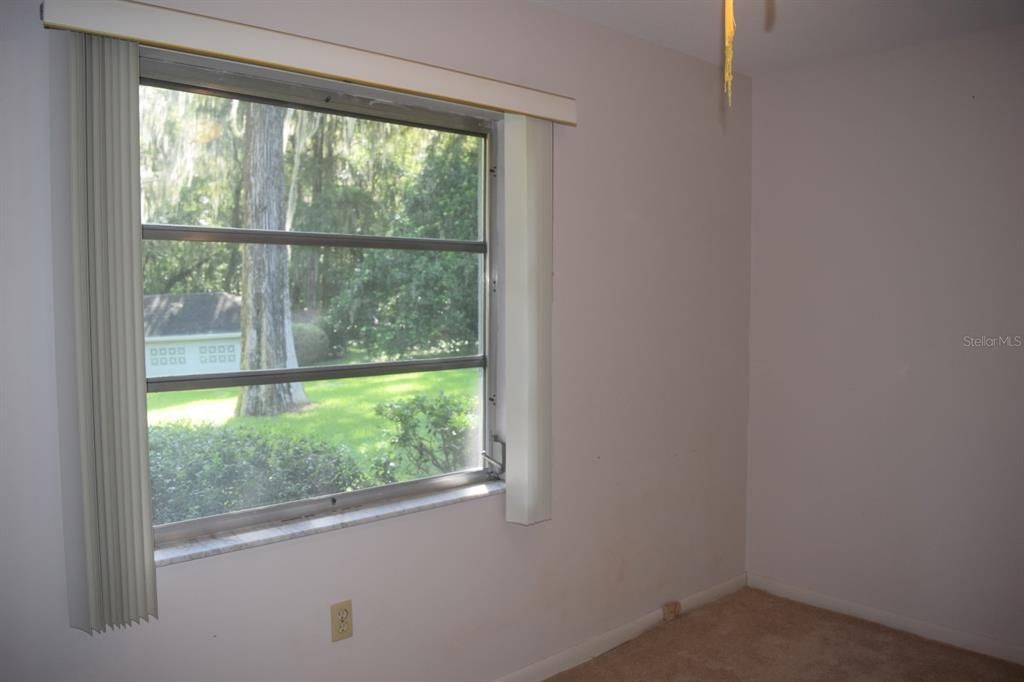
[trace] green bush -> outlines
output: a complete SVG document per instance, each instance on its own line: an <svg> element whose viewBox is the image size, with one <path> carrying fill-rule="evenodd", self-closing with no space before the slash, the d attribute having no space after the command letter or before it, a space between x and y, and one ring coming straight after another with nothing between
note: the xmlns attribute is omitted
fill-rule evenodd
<svg viewBox="0 0 1024 682"><path fill-rule="evenodd" d="M317 364L327 360L330 354L330 345L327 334L321 327L315 324L303 323L293 323L292 329L297 359L300 366L308 366Z"/></svg>
<svg viewBox="0 0 1024 682"><path fill-rule="evenodd" d="M378 476L396 476L396 469L400 476L426 476L452 472L465 468L467 443L473 426L471 417L473 405L471 400L448 395L442 392L434 395L420 395L402 400L378 404L375 408L376 414L390 421L384 446L384 453L377 458L374 469Z"/></svg>
<svg viewBox="0 0 1024 682"><path fill-rule="evenodd" d="M367 477L346 449L314 438L242 426L195 425L185 422L151 427L149 433L152 498L154 523L159 524L356 489L377 484Z"/></svg>

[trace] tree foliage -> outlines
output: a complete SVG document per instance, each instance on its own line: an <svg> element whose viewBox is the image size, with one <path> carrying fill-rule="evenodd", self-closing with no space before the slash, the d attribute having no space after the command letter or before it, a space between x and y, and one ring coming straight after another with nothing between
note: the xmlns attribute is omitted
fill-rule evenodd
<svg viewBox="0 0 1024 682"><path fill-rule="evenodd" d="M244 117L237 101L213 97L201 97L178 91L144 87L140 89L141 127L140 143L143 223L213 226L237 226L241 224L244 141L242 135ZM237 247L216 243L204 244L201 249L191 243L164 241L146 241L144 251L144 293L191 293L209 291L240 293L240 252Z"/></svg>
<svg viewBox="0 0 1024 682"><path fill-rule="evenodd" d="M483 140L473 136L331 114L288 110L280 129L281 164L274 181L281 206L275 217L282 229L334 233L455 239L479 239ZM369 360L477 352L482 258L476 254L292 247L287 270L288 305L296 320L318 324L328 335L334 356L343 358L348 350L358 348ZM246 223L252 191L252 128L247 102L145 86L142 90L142 165L144 222L239 227ZM245 247L233 244L146 241L144 283L146 293L244 292Z"/></svg>
<svg viewBox="0 0 1024 682"><path fill-rule="evenodd" d="M419 356L434 354L456 355L478 352L479 298L474 294L479 290L482 264L480 256L464 253L429 253L410 251L371 250L365 253L358 279L360 286L337 297L328 314L334 333L377 354L388 357ZM421 171L405 193L404 210L401 218L404 236L472 240L479 239L478 189L481 145L476 138L452 135L437 135L429 144Z"/></svg>

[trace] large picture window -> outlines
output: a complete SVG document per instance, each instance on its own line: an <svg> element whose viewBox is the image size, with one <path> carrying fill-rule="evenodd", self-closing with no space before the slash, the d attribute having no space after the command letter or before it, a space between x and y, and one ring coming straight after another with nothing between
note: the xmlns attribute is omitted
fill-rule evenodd
<svg viewBox="0 0 1024 682"><path fill-rule="evenodd" d="M493 155L488 122L329 90L321 91L294 82L144 60L139 94L145 351L152 501L158 540L360 503L360 492L405 494L419 487L456 485L484 478L488 389L489 169Z"/></svg>

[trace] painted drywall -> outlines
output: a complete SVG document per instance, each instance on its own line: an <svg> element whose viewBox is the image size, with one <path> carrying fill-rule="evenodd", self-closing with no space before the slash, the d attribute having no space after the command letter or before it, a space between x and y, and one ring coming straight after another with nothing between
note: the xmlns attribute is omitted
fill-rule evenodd
<svg viewBox="0 0 1024 682"><path fill-rule="evenodd" d="M553 348L554 486L553 520L529 528L505 524L501 496L159 569L160 620L93 638L68 628L58 450L67 431L52 425L56 406L67 402L69 302L61 40L39 26L37 1L0 2L0 206L0 320L0 392L0 680L485 680L498 678L641 617L662 604L721 584L744 571L750 178L750 82L740 78L728 116L720 110L718 68L526 3L229 3L189 3L218 15L403 56L577 96L580 126L555 133L555 286ZM347 597L354 601L355 637L339 644L328 641L328 605Z"/></svg>
<svg viewBox="0 0 1024 682"><path fill-rule="evenodd" d="M1024 660L1024 494L1024 430L1020 414L1024 399L1024 266L1024 25L756 79L754 112L748 532L748 574L798 597L849 610L1008 657ZM964 337L1014 337L1009 345L968 347Z"/></svg>

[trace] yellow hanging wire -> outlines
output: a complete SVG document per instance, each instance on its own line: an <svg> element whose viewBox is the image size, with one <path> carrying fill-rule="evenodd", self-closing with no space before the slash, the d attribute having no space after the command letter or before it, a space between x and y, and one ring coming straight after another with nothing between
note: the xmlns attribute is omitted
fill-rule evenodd
<svg viewBox="0 0 1024 682"><path fill-rule="evenodd" d="M723 0L724 52L723 75L723 83L724 91L727 96L728 104L731 108L733 77L733 66L734 44L736 25L734 11L734 0Z"/></svg>

